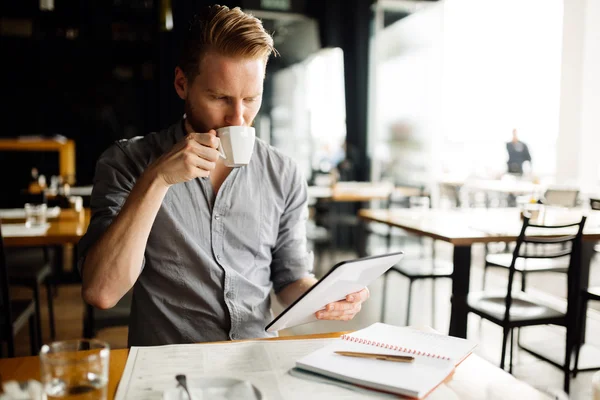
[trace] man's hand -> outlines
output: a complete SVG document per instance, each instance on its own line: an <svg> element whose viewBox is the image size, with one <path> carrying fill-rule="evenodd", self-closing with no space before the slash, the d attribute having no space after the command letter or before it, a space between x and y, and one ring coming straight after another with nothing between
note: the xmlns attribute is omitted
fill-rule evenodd
<svg viewBox="0 0 600 400"><path fill-rule="evenodd" d="M353 319L356 314L360 312L362 303L370 297L370 291L366 287L358 292L347 295L345 300L340 301L328 304L324 309L317 312L316 317L321 320L338 320L347 321Z"/></svg>
<svg viewBox="0 0 600 400"><path fill-rule="evenodd" d="M220 142L216 135L216 131L212 130L207 133L190 133L173 147L170 151L164 154L149 166L148 171L154 173L159 180L167 186L169 186L179 183L189 181L198 177L207 177L215 168L220 153L217 149Z"/></svg>

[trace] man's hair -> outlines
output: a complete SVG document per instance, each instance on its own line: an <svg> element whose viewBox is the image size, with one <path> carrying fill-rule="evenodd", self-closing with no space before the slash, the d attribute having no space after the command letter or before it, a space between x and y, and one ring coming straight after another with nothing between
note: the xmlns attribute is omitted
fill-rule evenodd
<svg viewBox="0 0 600 400"><path fill-rule="evenodd" d="M266 32L260 20L253 16L244 12L238 7L231 9L226 6L214 5L208 7L202 12L194 16L186 33L179 65L190 82L199 72L199 65L202 58L205 54L212 51L225 56L248 58L263 58L267 60L272 53L277 54L270 34Z"/></svg>

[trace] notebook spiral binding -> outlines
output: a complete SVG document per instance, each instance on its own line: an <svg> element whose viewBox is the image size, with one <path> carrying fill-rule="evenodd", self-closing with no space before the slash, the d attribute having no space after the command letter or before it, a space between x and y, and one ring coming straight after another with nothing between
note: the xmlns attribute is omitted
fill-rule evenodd
<svg viewBox="0 0 600 400"><path fill-rule="evenodd" d="M393 350L404 352L410 354L429 357L433 358L446 360L450 361L450 358L439 354L431 353L403 347L381 342L369 340L364 339L347 335L342 335L341 339L362 344Z"/></svg>

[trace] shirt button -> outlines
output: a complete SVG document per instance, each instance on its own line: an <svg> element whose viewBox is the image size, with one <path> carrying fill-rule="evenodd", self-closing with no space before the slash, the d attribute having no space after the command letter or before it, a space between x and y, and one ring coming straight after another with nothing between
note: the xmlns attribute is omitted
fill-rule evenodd
<svg viewBox="0 0 600 400"><path fill-rule="evenodd" d="M234 297L233 292L229 291L231 292L228 292L226 293L226 297L231 299L232 298Z"/></svg>
<svg viewBox="0 0 600 400"><path fill-rule="evenodd" d="M215 214L215 217L214 217L216 220L220 220L221 216L219 214Z"/></svg>
<svg viewBox="0 0 600 400"><path fill-rule="evenodd" d="M221 260L221 256L219 254L218 256L217 254L216 259L220 261Z"/></svg>

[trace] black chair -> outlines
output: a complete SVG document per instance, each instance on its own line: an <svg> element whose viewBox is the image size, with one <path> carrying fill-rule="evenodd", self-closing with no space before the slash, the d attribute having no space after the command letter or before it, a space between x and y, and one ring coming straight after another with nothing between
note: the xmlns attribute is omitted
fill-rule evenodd
<svg viewBox="0 0 600 400"><path fill-rule="evenodd" d="M590 198L590 208L593 210L600 210L600 199L594 198ZM596 252L600 253L600 245L598 244L597 244L594 249Z"/></svg>
<svg viewBox="0 0 600 400"><path fill-rule="evenodd" d="M313 220L309 220L307 224L307 248L312 251L314 255L314 268L313 272L319 276L326 271L322 271L321 268L325 262L325 255L327 254L333 243L333 239L329 230L325 227L316 225ZM333 265L329 265L330 268ZM325 264L326 268L327 264Z"/></svg>
<svg viewBox="0 0 600 400"><path fill-rule="evenodd" d="M41 248L26 248L12 249L6 252L6 258L10 285L27 287L32 290L35 304L39 336L37 341L42 344L42 336L40 302L40 297L41 285L45 283L46 289L50 331L50 339L54 340L56 336L53 301L54 288L53 279L53 260L50 249L45 247Z"/></svg>
<svg viewBox="0 0 600 400"><path fill-rule="evenodd" d="M452 278L453 268L452 262L438 259L435 256L435 242L432 243L431 257L423 257L422 252L419 258L413 259L405 258L388 270L384 276L383 295L381 314L382 321L385 321L385 308L389 273L394 272L406 277L409 281L406 317L406 325L410 324L410 316L412 300L412 287L414 282L420 280L432 280L432 325L435 321L435 284L438 279ZM410 196L405 199L401 197L399 202L390 196L388 209L394 208L396 204L405 207L410 207ZM391 252L392 239L394 235L394 228L389 228L387 236L387 250ZM420 188L419 197L427 197L424 191L424 188ZM422 250L424 246L423 237L420 237L421 245Z"/></svg>
<svg viewBox="0 0 600 400"><path fill-rule="evenodd" d="M406 323L404 324L409 325L412 299L412 286L415 281L429 279L432 281L432 325L435 321L435 292L436 294L435 284L437 279L452 278L453 266L451 262L437 259L403 259L386 272L384 276L384 281L382 294L383 298L382 302L381 317L383 322L385 319L385 311L386 297L388 282L388 276L390 272L395 272L409 279L409 285L407 297Z"/></svg>
<svg viewBox="0 0 600 400"><path fill-rule="evenodd" d="M386 252L391 251L393 241L398 242L405 246L408 240L416 240L420 243L421 249L421 256L423 256L424 238L410 235L403 229L392 227L386 224L375 222L364 223L364 232L371 237L377 237L383 240ZM403 185L401 186L396 186L387 198L382 204L387 210L411 208L411 199L418 198L428 198L430 208L431 200L430 196L426 191L424 186L409 186Z"/></svg>
<svg viewBox="0 0 600 400"><path fill-rule="evenodd" d="M528 274L535 273L561 273L566 274L568 270L568 264L565 260L547 259L536 259L520 260L516 267L516 271L521 274L521 290L525 291L526 287L526 278ZM575 207L578 199L579 191L574 189L547 189L544 195L543 203L547 205L566 207ZM482 289L485 290L486 280L488 268L499 268L508 269L512 260L512 254L507 253L486 254L483 274ZM537 248L536 251L540 252L542 249ZM534 249L527 249L532 251Z"/></svg>
<svg viewBox="0 0 600 400"><path fill-rule="evenodd" d="M581 241L583 228L586 220L585 215L580 222L561 225L548 226L531 224L529 218L525 217L521 231L518 237L509 268L507 288L506 293L473 293L468 296L467 305L468 312L471 312L503 328L503 338L500 368L504 368L508 335L511 335L510 363L509 370L512 374L513 355L514 329L523 327L550 324L564 326L566 330L565 365L559 365L530 350L524 350L562 369L564 373L564 390L569 392L571 355L575 349L577 334L577 304L580 293L581 255ZM552 259L561 258L568 258L567 288L568 292L568 304L566 313L555 309L541 302L523 291L513 291L513 284L516 268L523 260L534 260L542 258ZM527 254L526 247L529 243L537 246L550 247L547 251L541 253ZM572 234L565 234L565 229L576 229L578 233ZM530 227L538 231L526 234ZM547 236L542 236L540 231L544 231Z"/></svg>
<svg viewBox="0 0 600 400"><path fill-rule="evenodd" d="M600 287L594 287L587 290L582 291L581 300L580 319L580 323L577 337L579 338L582 337L584 322L586 318L587 310L587 306L589 301L600 301ZM573 374L575 378L578 372L600 370L600 366L598 367L583 369L579 370L578 366L581 342L577 339L575 354L575 358Z"/></svg>
<svg viewBox="0 0 600 400"><path fill-rule="evenodd" d="M322 271L320 269L324 262L326 253L330 253L333 246L333 236L330 229L327 227L319 224L319 218L322 216L317 213L322 210L321 206L316 199L309 199L308 210L309 208L309 217L306 224L307 246L309 250L313 251L314 257L314 273L320 275Z"/></svg>
<svg viewBox="0 0 600 400"><path fill-rule="evenodd" d="M83 338L94 338L99 330L110 327L125 326L129 325L131 302L132 302L133 290L131 290L126 294L124 295L114 307L104 310L97 309L88 304L85 304L83 320Z"/></svg>
<svg viewBox="0 0 600 400"><path fill-rule="evenodd" d="M15 357L15 334L22 330L22 329L27 322L29 327L31 355L36 355L40 345L38 341L39 333L39 327L37 326L36 309L34 300L17 300L11 301L9 291L9 283L7 267L5 257L5 249L0 226L0 341L5 341L7 344L7 349L8 357ZM0 356L2 356L1 345L0 347Z"/></svg>

